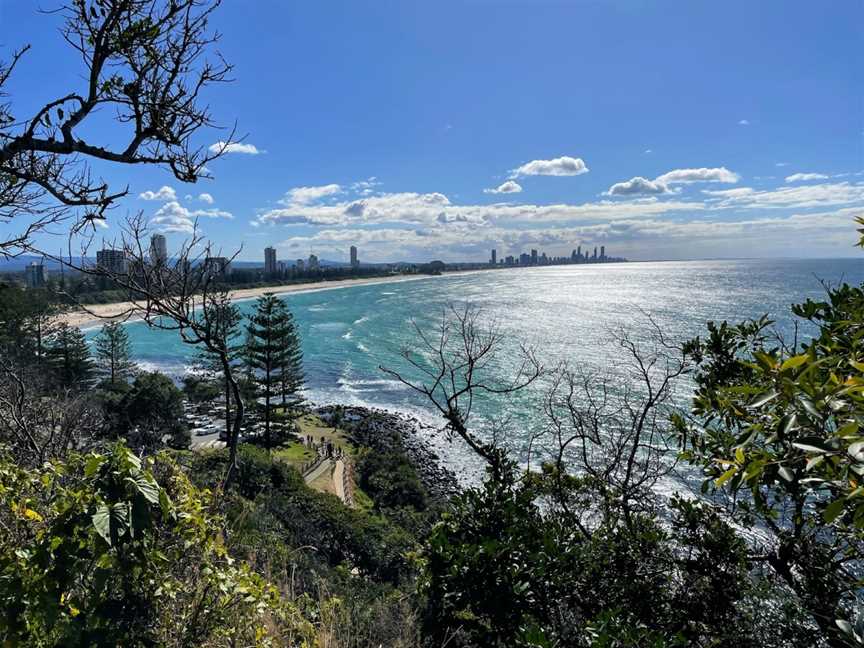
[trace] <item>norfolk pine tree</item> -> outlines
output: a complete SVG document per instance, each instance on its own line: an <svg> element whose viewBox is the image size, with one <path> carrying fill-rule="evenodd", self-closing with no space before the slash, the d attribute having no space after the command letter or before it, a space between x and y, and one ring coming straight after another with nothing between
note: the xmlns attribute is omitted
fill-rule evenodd
<svg viewBox="0 0 864 648"><path fill-rule="evenodd" d="M270 431L272 408L271 403L273 396L281 393L283 405L295 407L299 402L295 394L302 383L302 374L300 366L302 359L299 350L299 338L290 312L283 302L271 294L267 294L258 299L255 313L251 316L247 331L246 360L252 371L260 394L264 396L265 430L265 445L271 447L271 436Z"/></svg>
<svg viewBox="0 0 864 648"><path fill-rule="evenodd" d="M95 341L95 354L101 371L106 374L112 384L119 380L126 380L134 371L135 365L131 358L131 349L128 335L123 325L117 322L109 322L103 326Z"/></svg>

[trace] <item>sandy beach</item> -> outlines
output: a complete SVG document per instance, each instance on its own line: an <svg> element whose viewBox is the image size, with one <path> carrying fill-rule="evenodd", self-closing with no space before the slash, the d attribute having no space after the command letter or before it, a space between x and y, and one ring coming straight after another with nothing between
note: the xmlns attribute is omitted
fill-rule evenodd
<svg viewBox="0 0 864 648"><path fill-rule="evenodd" d="M316 282L231 290L229 294L232 301L253 299L267 293L280 295L294 293L347 288L364 285L401 282L433 278L437 276L451 276L469 274L469 271L448 273L444 275L398 275L386 277L379 277ZM127 320L139 319L135 313L136 305L133 301L108 304L97 304L64 312L57 316L56 321L84 329L100 326L106 322L118 319Z"/></svg>

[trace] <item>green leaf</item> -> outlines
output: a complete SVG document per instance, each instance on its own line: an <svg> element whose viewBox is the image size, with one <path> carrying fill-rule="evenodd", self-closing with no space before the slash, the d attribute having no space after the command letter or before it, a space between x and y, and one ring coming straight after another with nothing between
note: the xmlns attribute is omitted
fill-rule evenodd
<svg viewBox="0 0 864 648"><path fill-rule="evenodd" d="M98 507L96 512L92 517L92 522L94 527L97 532L105 541L108 545L112 545L110 533L110 519L111 513L109 507L103 504Z"/></svg>
<svg viewBox="0 0 864 648"><path fill-rule="evenodd" d="M738 466L734 466L725 472L718 478L716 479L715 484L717 487L721 486L736 474L738 470Z"/></svg>
<svg viewBox="0 0 864 648"><path fill-rule="evenodd" d="M781 437L785 437L795 426L797 422L797 416L794 412L783 416L778 425L778 435Z"/></svg>
<svg viewBox="0 0 864 648"><path fill-rule="evenodd" d="M808 361L810 355L806 354L802 354L800 355L792 356L782 363L780 370L781 372L799 367Z"/></svg>
<svg viewBox="0 0 864 648"><path fill-rule="evenodd" d="M831 523L843 512L845 503L844 499L840 499L833 502L827 506L823 513L823 517L826 523Z"/></svg>
<svg viewBox="0 0 864 648"><path fill-rule="evenodd" d="M864 441L860 441L850 445L847 450L848 454L856 461L860 462L864 462Z"/></svg>
<svg viewBox="0 0 864 648"><path fill-rule="evenodd" d="M755 351L753 355L757 361L765 370L772 371L776 368L777 364L777 360L771 355L762 351Z"/></svg>
<svg viewBox="0 0 864 648"><path fill-rule="evenodd" d="M752 403L750 405L751 408L757 408L762 406L775 399L779 394L775 391L770 391L772 392L767 392L761 395Z"/></svg>
<svg viewBox="0 0 864 648"><path fill-rule="evenodd" d="M159 501L159 488L157 484L144 476L137 476L135 477L127 477L126 481L132 484L139 493L149 502L156 505Z"/></svg>
<svg viewBox="0 0 864 648"><path fill-rule="evenodd" d="M84 468L85 477L92 478L98 471L102 464L106 461L106 457L103 455L99 455L93 454L88 457Z"/></svg>
<svg viewBox="0 0 864 648"><path fill-rule="evenodd" d="M816 437L804 437L800 440L791 444L795 447L806 452L823 453L831 452L832 448L823 442L824 441Z"/></svg>

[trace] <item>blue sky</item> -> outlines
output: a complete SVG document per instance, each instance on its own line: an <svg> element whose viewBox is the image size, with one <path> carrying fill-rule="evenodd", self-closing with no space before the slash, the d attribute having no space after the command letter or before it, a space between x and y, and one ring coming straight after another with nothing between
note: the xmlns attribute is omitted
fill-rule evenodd
<svg viewBox="0 0 864 648"><path fill-rule="evenodd" d="M234 66L235 83L212 89L207 96L217 120L229 127L236 119L247 147L212 163L213 180L189 186L160 169L96 167L114 185L131 190L100 236L111 238L124 214L142 210L176 247L196 217L203 232L227 251L243 243L242 259L262 260L265 245L275 245L282 260L315 254L343 260L354 242L364 260L485 260L494 246L500 257L536 247L558 255L579 245L606 245L607 252L635 259L779 256L855 256L853 216L864 215L864 4L856 0L727 2L653 0L537 0L282 2L227 0L214 20L223 37L219 49ZM38 14L36 2L0 0L0 57L25 42L34 45L9 86L10 99L22 115L81 86L81 65L57 35L58 18ZM100 123L87 132L91 140L111 140L115 132ZM199 143L215 143L224 134L210 131Z"/></svg>

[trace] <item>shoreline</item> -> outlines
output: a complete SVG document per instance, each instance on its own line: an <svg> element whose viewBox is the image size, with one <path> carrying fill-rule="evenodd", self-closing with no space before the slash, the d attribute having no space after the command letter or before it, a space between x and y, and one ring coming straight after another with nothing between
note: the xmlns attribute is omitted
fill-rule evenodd
<svg viewBox="0 0 864 648"><path fill-rule="evenodd" d="M401 275L303 283L253 288L240 288L229 291L229 299L233 302L248 301L269 293L279 296L297 293L313 292L379 284L396 283L452 276L461 276L484 271L482 270L447 272L440 275ZM86 330L111 321L132 322L141 320L141 316L130 312L137 308L136 302L127 301L108 304L86 305L86 310L79 308L58 314L53 321Z"/></svg>

